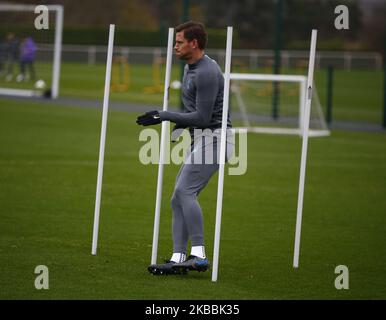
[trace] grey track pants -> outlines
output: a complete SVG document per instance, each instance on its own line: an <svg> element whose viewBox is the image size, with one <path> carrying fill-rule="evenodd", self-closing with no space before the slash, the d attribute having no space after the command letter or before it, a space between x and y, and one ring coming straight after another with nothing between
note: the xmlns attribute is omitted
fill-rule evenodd
<svg viewBox="0 0 386 320"><path fill-rule="evenodd" d="M198 136L195 136L194 143L188 152L184 163L181 167L177 176L173 195L171 201L173 216L172 228L173 232L173 252L178 253L186 253L189 238L192 246L204 246L203 223L203 217L201 208L198 202L197 197L202 190L207 184L211 178L219 168L220 137L221 130L216 130L211 133L204 133ZM233 134L228 130L227 138L226 159L230 158L233 151L234 144Z"/></svg>

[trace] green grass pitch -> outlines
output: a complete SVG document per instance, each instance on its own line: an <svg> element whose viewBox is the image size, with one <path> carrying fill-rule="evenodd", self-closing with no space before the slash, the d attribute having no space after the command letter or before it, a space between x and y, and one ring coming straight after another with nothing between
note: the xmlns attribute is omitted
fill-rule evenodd
<svg viewBox="0 0 386 320"><path fill-rule="evenodd" d="M140 127L135 124L136 113L110 110L107 137L98 256L91 256L91 246L101 115L101 109L84 109L73 106L63 107L35 102L0 99L0 299L384 299L386 295L386 139L385 133L361 133L334 131L331 137L310 139L299 269L293 269L292 265L301 141L299 137L258 135L248 134L248 172L242 176L225 176L225 183L218 283L211 283L211 273L191 273L186 276L153 277L145 270L150 261L157 173L157 165L143 166L138 159ZM158 261L171 256L171 221L170 198L178 165L165 166L164 191L161 219ZM205 233L208 257L212 259L214 231L217 175L199 197L204 213ZM337 290L333 284L337 275L333 272L338 264L349 267L349 290ZM36 290L34 269L38 264L49 267L49 290Z"/></svg>

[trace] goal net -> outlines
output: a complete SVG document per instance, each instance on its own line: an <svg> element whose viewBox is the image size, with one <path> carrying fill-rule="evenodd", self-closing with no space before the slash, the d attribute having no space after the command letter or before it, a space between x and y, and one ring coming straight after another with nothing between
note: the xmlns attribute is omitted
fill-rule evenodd
<svg viewBox="0 0 386 320"><path fill-rule="evenodd" d="M48 5L43 7L46 8L47 25L48 29L36 27L35 22L43 12L37 9L35 14L36 5L0 4L0 95L23 96L29 97L42 96L57 98L59 94L59 84L62 34L63 20L63 7L60 5Z"/></svg>
<svg viewBox="0 0 386 320"><path fill-rule="evenodd" d="M237 127L246 129L250 132L273 134L277 134L302 135L303 123L303 111L305 107L305 103L307 80L307 76L295 75L282 75L260 74L238 73L231 73L231 95L232 117ZM316 87L314 85L310 116L309 137L322 136L328 136L330 132L326 124ZM276 109L274 109L274 83L280 93Z"/></svg>

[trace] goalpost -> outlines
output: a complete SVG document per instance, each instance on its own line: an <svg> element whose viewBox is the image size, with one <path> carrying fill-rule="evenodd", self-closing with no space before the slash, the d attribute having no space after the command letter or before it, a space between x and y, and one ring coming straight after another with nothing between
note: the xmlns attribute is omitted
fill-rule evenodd
<svg viewBox="0 0 386 320"><path fill-rule="evenodd" d="M317 30L313 28L311 36L310 52L307 77L298 75L279 75L257 74L246 74L234 73L230 74L230 78L234 81L268 81L299 83L297 125L293 128L269 127L264 127L254 126L250 120L254 117L250 115L241 93L240 85L233 85L232 90L235 95L241 114L242 124L251 132L277 134L296 134L302 136L302 142L299 181L294 246L293 265L294 269L299 267L299 261L304 195L307 159L308 147L308 138L318 136L326 136L330 134L324 119L319 99L314 82L314 69L316 52ZM311 119L312 103L316 110L316 116L320 122L321 127L313 130L311 128ZM251 94L251 100L256 102L256 97Z"/></svg>
<svg viewBox="0 0 386 320"><path fill-rule="evenodd" d="M235 129L246 129L250 132L257 133L275 134L296 135L302 135L304 118L305 100L307 88L307 77L300 75L286 75L264 74L240 73L231 73L230 77L232 81L232 91L238 108L242 126ZM272 84L270 82L277 82L281 84L290 83L294 85L298 85L298 89L292 90L298 92L292 92L292 97L286 100L291 100L292 104L288 103L283 103L286 115L280 119L274 121L268 116L263 114L260 107L264 104L264 98L255 96L256 87L252 87L249 92L243 93L242 84L255 82ZM310 137L318 137L330 135L330 131L327 126L317 92L314 85L313 96L313 117L311 120L309 134ZM260 126L261 123L271 124L271 126Z"/></svg>
<svg viewBox="0 0 386 320"><path fill-rule="evenodd" d="M62 33L63 27L63 14L64 10L62 5L46 5L49 13L49 30L36 30L34 23L36 17L35 10L38 5L8 4L0 4L0 13L2 16L0 20L0 32L2 37L1 41L6 41L5 37L10 33L14 32L13 28L17 30L21 30L22 35L15 32L15 37L44 34L44 37L49 37L52 33L51 29L55 29L53 35L54 39L53 43L40 43L36 41L37 49L36 62L52 60L50 70L45 70L44 75L47 79L39 77L39 70L36 71L37 75L36 82L23 83L20 81L14 81L10 76L7 80L6 76L0 78L0 95L22 96L29 97L44 96L56 99L59 95L59 88L61 60ZM15 58L12 63L16 64L16 69L18 62ZM55 13L55 19L52 19L51 13ZM24 20L21 24L18 20ZM15 20L16 15L20 16ZM11 26L6 25L8 22ZM50 56L52 51L52 58Z"/></svg>

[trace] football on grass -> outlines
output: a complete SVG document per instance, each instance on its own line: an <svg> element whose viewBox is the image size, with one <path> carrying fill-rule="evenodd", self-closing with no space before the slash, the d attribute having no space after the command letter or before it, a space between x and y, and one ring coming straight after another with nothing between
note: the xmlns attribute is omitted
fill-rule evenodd
<svg viewBox="0 0 386 320"><path fill-rule="evenodd" d="M44 89L46 85L44 80L39 80L35 82L35 88L38 89Z"/></svg>

